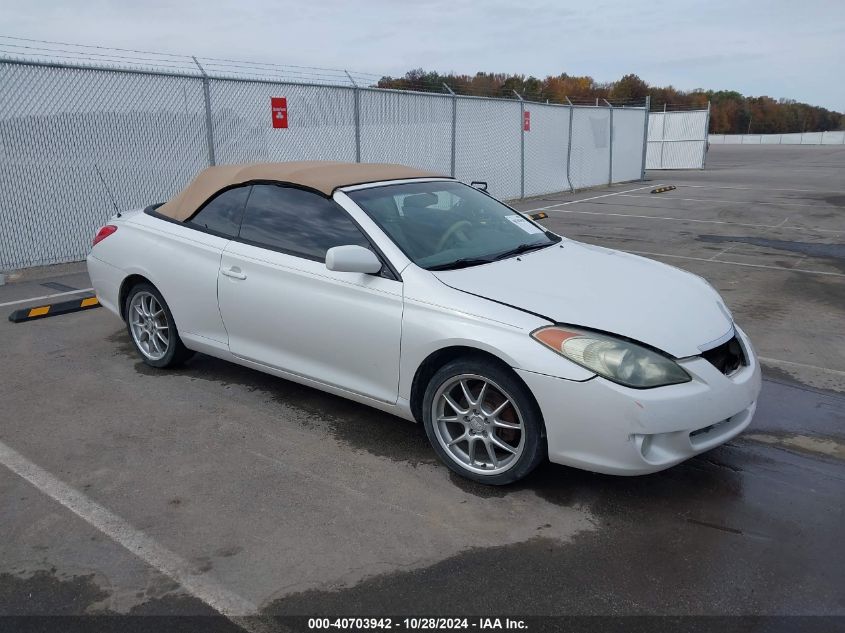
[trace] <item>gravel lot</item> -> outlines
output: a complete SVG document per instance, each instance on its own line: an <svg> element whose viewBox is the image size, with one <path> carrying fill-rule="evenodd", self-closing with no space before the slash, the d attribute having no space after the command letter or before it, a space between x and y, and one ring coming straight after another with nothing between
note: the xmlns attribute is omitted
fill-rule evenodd
<svg viewBox="0 0 845 633"><path fill-rule="evenodd" d="M643 254L702 275L719 290L763 358L765 379L758 413L748 432L728 444L660 474L620 479L547 464L521 485L487 489L457 478L436 462L418 425L288 382L200 355L176 372L153 371L140 362L121 323L103 309L16 324L0 320L0 403L0 614L79 614L84 613L386 615L692 614L837 615L845 619L845 516L845 146L711 146L706 171L650 172L648 182L530 200L516 206L548 211L547 226L575 239ZM90 284L82 266L72 265L24 272L0 288L0 304L57 292ZM656 184L676 184L677 190L657 195L648 193ZM42 301L3 306L7 312Z"/></svg>

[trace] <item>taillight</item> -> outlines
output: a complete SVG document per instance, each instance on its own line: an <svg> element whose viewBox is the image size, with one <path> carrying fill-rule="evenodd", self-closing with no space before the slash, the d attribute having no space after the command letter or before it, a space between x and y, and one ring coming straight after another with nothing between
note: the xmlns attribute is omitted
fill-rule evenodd
<svg viewBox="0 0 845 633"><path fill-rule="evenodd" d="M94 238L93 242L92 247L94 246L104 239L112 234L117 231L117 226L111 225L105 225L99 229Z"/></svg>

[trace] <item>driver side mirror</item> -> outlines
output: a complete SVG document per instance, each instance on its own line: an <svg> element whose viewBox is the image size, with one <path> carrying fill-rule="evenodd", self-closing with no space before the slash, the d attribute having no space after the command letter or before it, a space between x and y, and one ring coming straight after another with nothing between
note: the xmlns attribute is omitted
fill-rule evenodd
<svg viewBox="0 0 845 633"><path fill-rule="evenodd" d="M488 187L488 185L486 181L471 181L471 186L482 191L486 192Z"/></svg>
<svg viewBox="0 0 845 633"><path fill-rule="evenodd" d="M370 274L378 274L382 268L382 264L379 258L370 250L364 247L356 245L344 245L330 248L326 253L325 262L327 269L338 272L348 272Z"/></svg>

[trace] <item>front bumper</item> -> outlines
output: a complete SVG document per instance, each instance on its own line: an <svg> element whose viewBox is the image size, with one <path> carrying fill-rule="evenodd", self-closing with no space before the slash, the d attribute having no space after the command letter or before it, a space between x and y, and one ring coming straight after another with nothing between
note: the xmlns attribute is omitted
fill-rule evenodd
<svg viewBox="0 0 845 633"><path fill-rule="evenodd" d="M643 390L631 389L598 377L580 383L517 369L518 373L533 393L542 411L546 425L549 459L553 462L608 474L627 475L645 474L665 469L730 440L748 427L754 413L761 385L760 366L745 334L736 328L749 363L730 376L724 375L706 360L700 357L678 361L693 378L689 383Z"/></svg>

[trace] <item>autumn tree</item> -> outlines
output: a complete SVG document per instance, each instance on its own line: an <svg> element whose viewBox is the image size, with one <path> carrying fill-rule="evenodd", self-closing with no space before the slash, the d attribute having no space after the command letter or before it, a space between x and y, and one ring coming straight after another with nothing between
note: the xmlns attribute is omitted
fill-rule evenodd
<svg viewBox="0 0 845 633"><path fill-rule="evenodd" d="M515 98L514 91L527 100L556 103L591 103L605 98L618 106L644 102L647 96L651 98L652 109L705 109L711 103L710 133L779 133L820 131L845 129L845 114L786 99L777 100L767 96L747 97L735 91L721 91L703 90L681 91L672 86L652 86L635 74L627 74L616 82L598 83L590 76L575 76L564 73L548 76L543 79L517 74L478 72L474 76L451 73L443 75L419 68L409 71L401 78L384 77L377 83L378 87L406 90L443 91L444 83L457 93L470 95Z"/></svg>
<svg viewBox="0 0 845 633"><path fill-rule="evenodd" d="M610 95L613 100L621 102L644 101L649 94L649 88L648 84L635 74L629 74L624 76L618 81L613 84L610 90Z"/></svg>

